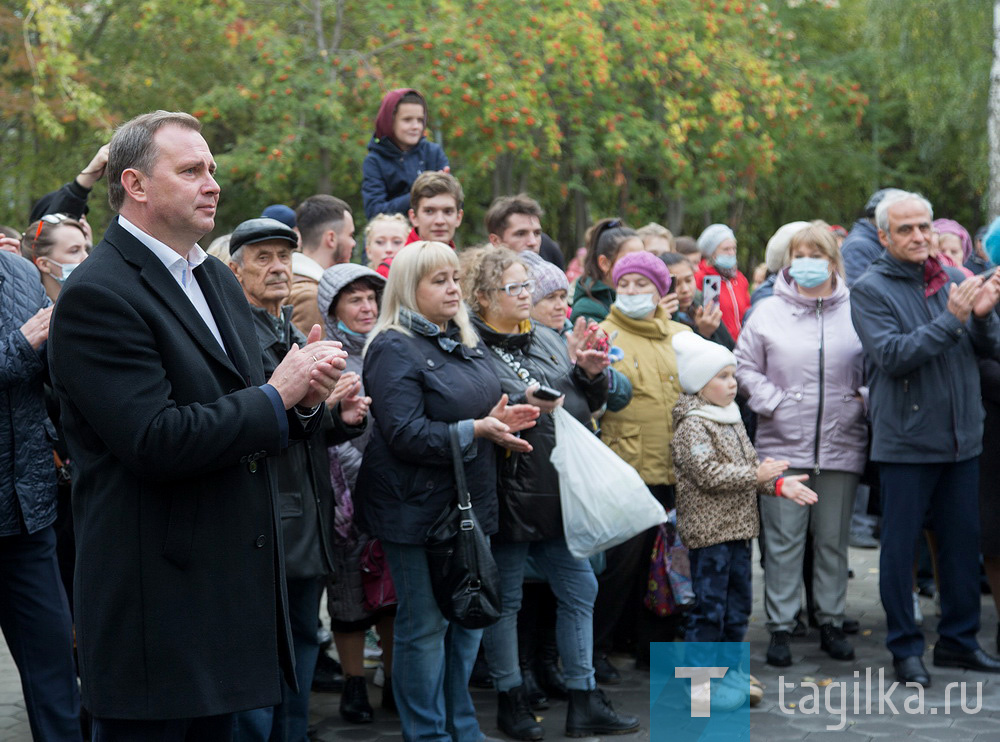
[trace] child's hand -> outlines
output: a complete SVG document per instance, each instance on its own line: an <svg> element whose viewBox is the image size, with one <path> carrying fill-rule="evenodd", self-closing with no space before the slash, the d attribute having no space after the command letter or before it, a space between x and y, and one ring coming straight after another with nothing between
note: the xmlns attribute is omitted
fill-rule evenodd
<svg viewBox="0 0 1000 742"><path fill-rule="evenodd" d="M818 500L818 494L806 486L802 482L808 479L808 475L802 474L800 475L791 475L784 477L781 492L782 497L793 501L802 506L815 504Z"/></svg>
<svg viewBox="0 0 1000 742"><path fill-rule="evenodd" d="M786 459L778 461L768 456L757 468L757 482L763 484L778 476L789 467L789 463Z"/></svg>

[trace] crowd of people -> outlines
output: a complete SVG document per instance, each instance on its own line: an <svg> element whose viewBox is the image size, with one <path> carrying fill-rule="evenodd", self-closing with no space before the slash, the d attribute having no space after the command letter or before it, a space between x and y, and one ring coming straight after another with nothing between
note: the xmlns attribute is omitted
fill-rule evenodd
<svg viewBox="0 0 1000 742"><path fill-rule="evenodd" d="M634 230L615 217L597 220L570 264L543 230L543 209L527 194L497 198L486 213L482 245L458 246L465 194L440 147L424 138L427 104L416 90L399 88L382 100L363 173L364 243L358 251L350 194L317 194L252 214L204 251L197 242L213 230L220 191L212 154L195 117L159 111L126 121L74 181L37 202L27 228L0 236L0 435L0 624L20 672L32 732L38 740L307 740L310 690L339 691L341 717L359 725L375 719L365 662L369 636L377 637L382 712L398 716L404 740L478 742L485 739L468 686L479 664L498 695L497 728L516 741L544 738L536 712L565 699L568 737L635 733L639 719L612 704L600 687L622 681L609 656L632 655L639 670L649 670L651 641L743 642L750 617L752 541L759 540L771 666L793 665L790 638L816 625L821 649L835 660L852 661L848 545L864 536L880 547L880 587L894 672L900 681L930 684L916 607L914 565L925 542L934 562L941 609L933 664L1000 673L1000 660L978 645L980 571L1000 602L1000 532L995 464L979 455L1000 437L1000 223L973 238L918 194L892 188L875 192L850 232L815 218L777 228L752 286L739 267L736 231L711 223L694 239L653 224ZM555 449L557 407L583 425L636 472L665 511L676 511L677 534L689 553L693 603L664 616L644 608L659 528L640 532L589 560L575 557L566 543ZM455 502L461 466L478 526L488 537L498 574L499 618L483 630L452 619L439 602L425 546L430 531ZM739 666L717 686L695 684L692 694L728 710L762 700L762 683ZM89 192L104 178L114 216L96 247L86 216ZM324 591L329 625L319 617ZM855 534L858 521L879 529Z"/></svg>

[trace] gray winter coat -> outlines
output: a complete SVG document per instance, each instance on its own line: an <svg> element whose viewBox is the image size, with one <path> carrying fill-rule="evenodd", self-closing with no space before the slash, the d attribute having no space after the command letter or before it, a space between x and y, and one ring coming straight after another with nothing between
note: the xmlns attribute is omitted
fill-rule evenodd
<svg viewBox="0 0 1000 742"><path fill-rule="evenodd" d="M19 328L38 311L50 303L40 283L38 272L30 262L14 254L0 251L0 537L22 533L21 519L29 534L53 524L56 517L56 479L52 441L54 431L46 413L43 386L46 369L46 348L33 349Z"/></svg>
<svg viewBox="0 0 1000 742"><path fill-rule="evenodd" d="M972 317L964 324L946 309L950 283L960 283L966 278L957 268L944 268L950 281L929 297L924 296L924 265L904 262L885 251L851 289L852 320L864 347L868 368L872 430L871 460L895 463L941 463L967 460L981 454L984 412L976 357L1000 357L1000 322L993 311L983 319Z"/></svg>

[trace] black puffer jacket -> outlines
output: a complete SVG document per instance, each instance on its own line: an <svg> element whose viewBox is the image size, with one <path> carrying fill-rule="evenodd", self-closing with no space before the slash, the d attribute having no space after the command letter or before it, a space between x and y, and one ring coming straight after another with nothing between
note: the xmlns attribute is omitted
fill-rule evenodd
<svg viewBox="0 0 1000 742"><path fill-rule="evenodd" d="M56 481L52 439L54 432L46 414L43 386L46 371L46 350L44 345L38 350L33 349L19 328L49 302L40 283L37 270L29 261L10 253L0 251L0 537L21 533L21 518L30 534L54 523L56 516Z"/></svg>
<svg viewBox="0 0 1000 742"><path fill-rule="evenodd" d="M334 527L334 498L329 472L328 446L341 443L362 434L367 421L356 427L346 426L337 411L331 415L324 405L320 412L323 418L318 431L309 439L293 442L277 459L277 476L280 512L285 558L285 569L288 579L302 579L323 576L333 572L330 545ZM303 347L307 340L291 323L291 306L285 307L287 320L276 318L261 307L250 306L261 347L265 378L270 377L293 343Z"/></svg>
<svg viewBox="0 0 1000 742"><path fill-rule="evenodd" d="M472 349L458 343L457 329L453 324L443 336L409 335L389 329L374 337L366 352L363 373L365 390L372 399L371 412L375 424L362 460L355 499L356 517L362 530L373 536L394 543L423 545L427 532L447 505L457 501L449 429L454 422L470 436L465 454L465 471L474 511L486 535L497 531L496 470L495 445L485 438L472 438L471 422L487 415L503 394L483 343Z"/></svg>
<svg viewBox="0 0 1000 742"><path fill-rule="evenodd" d="M476 316L475 327L491 350L490 355L503 392L507 393L511 404L524 403L527 383L497 351L502 351L535 381L565 393L564 408L578 420L589 426L592 413L606 403L608 390L607 378L603 373L592 380L578 367L569 362L565 341L553 330L533 322L529 332L509 335L498 333ZM499 539L520 542L563 537L558 475L549 457L556 443L554 418L546 413L538 418L535 426L521 433L521 437L532 445L533 450L526 454L512 453L502 454L498 488L500 515Z"/></svg>

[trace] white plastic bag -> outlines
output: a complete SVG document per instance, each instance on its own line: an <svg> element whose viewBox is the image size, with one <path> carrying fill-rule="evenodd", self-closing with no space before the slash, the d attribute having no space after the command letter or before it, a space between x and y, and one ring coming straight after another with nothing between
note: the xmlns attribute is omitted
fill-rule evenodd
<svg viewBox="0 0 1000 742"><path fill-rule="evenodd" d="M559 477L561 506L565 538L570 552L575 558L586 558L623 542L635 535L666 521L666 512L650 492L634 468L624 461L596 436L560 406L554 410L556 443L550 457Z"/></svg>

